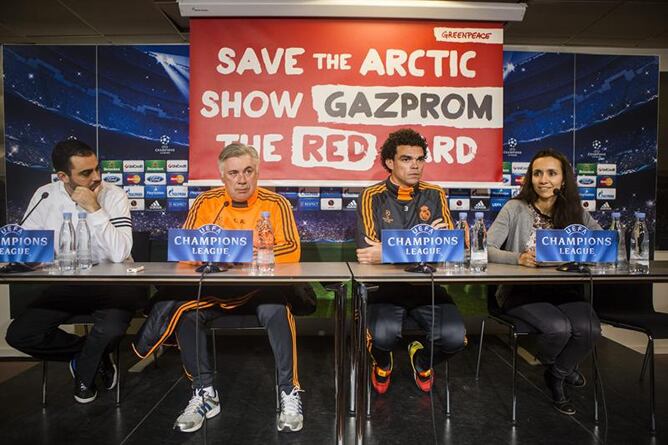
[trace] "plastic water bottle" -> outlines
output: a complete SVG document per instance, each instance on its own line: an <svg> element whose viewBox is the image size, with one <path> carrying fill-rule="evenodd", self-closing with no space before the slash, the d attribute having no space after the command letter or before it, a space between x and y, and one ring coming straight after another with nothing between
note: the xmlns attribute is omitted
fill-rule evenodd
<svg viewBox="0 0 668 445"><path fill-rule="evenodd" d="M274 236L270 220L270 212L264 211L261 216L256 225L257 245L257 270L259 274L269 274L273 273L275 268L274 245Z"/></svg>
<svg viewBox="0 0 668 445"><path fill-rule="evenodd" d="M460 270L464 270L468 268L470 264L471 253L470 232L470 228L467 220L467 216L468 216L466 212L460 212L458 221L456 225L456 229L463 230L464 234L465 241L464 252L464 263L455 266Z"/></svg>
<svg viewBox="0 0 668 445"><path fill-rule="evenodd" d="M614 212L610 215L612 216L612 221L609 230L617 232L618 236L618 244L617 257L615 265L615 268L619 270L626 269L628 265L626 249L626 233L625 228L621 222L621 214L618 212Z"/></svg>
<svg viewBox="0 0 668 445"><path fill-rule="evenodd" d="M78 215L78 222L76 230L76 254L77 268L81 270L86 270L92 268L91 236L87 221L87 212L80 212Z"/></svg>
<svg viewBox="0 0 668 445"><path fill-rule="evenodd" d="M487 235L482 212L475 212L475 222L471 230L471 243L470 270L473 272L482 272L486 271L488 262L487 249Z"/></svg>
<svg viewBox="0 0 668 445"><path fill-rule="evenodd" d="M636 220L632 231L631 238L629 265L629 272L636 274L645 274L649 273L649 235L645 221L645 213L641 212L635 212Z"/></svg>
<svg viewBox="0 0 668 445"><path fill-rule="evenodd" d="M58 253L57 257L59 268L61 272L72 272L75 268L75 256L76 248L75 231L72 222L72 214L66 211L63 215L63 221L59 233Z"/></svg>

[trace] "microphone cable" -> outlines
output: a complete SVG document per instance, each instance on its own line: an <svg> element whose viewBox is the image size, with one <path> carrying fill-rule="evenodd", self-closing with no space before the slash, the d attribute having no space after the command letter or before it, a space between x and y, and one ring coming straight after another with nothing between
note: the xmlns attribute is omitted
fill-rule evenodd
<svg viewBox="0 0 668 445"><path fill-rule="evenodd" d="M607 444L608 426L608 415L602 376L599 368L597 352L592 340L594 305L594 283L592 271L589 267L583 267L582 272L587 273L589 277L589 340L591 345L594 370L596 377L596 381L594 385L595 394L597 390L596 386L599 387L601 395L601 402L603 410L604 424L602 439L603 444Z"/></svg>
<svg viewBox="0 0 668 445"><path fill-rule="evenodd" d="M198 287L196 303L195 330L195 345L196 365L197 377L199 385L202 385L201 376L201 370L199 352L199 314L201 297L203 281L206 275L211 272L210 266L206 265L202 270L198 283ZM206 413L204 413L204 423L203 440L205 445L207 444L207 420ZM203 391L203 386L199 391Z"/></svg>
<svg viewBox="0 0 668 445"><path fill-rule="evenodd" d="M438 440L435 416L433 393L433 385L435 380L433 368L434 354L434 339L435 317L435 281L433 267L428 269L430 275L431 285L431 325L430 348L430 363L429 367L431 375L432 383L429 390L431 413L432 425L434 444L438 445Z"/></svg>

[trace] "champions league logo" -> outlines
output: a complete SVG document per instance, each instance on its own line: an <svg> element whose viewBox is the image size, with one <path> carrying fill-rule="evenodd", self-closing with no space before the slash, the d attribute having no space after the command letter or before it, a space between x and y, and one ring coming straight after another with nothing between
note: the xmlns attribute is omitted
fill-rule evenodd
<svg viewBox="0 0 668 445"><path fill-rule="evenodd" d="M171 140L169 136L167 135L162 135L159 139L160 147L156 148L154 152L161 154L170 154L175 152L175 149L170 147L169 144Z"/></svg>
<svg viewBox="0 0 668 445"><path fill-rule="evenodd" d="M221 233L222 229L220 226L213 224L202 225L199 229L196 230L201 234L204 235L208 233L215 234L213 235L218 235Z"/></svg>
<svg viewBox="0 0 668 445"><path fill-rule="evenodd" d="M518 143L517 139L511 137L507 141L505 145L504 143L504 156L507 156L509 158L518 157L521 153L521 152L518 148Z"/></svg>

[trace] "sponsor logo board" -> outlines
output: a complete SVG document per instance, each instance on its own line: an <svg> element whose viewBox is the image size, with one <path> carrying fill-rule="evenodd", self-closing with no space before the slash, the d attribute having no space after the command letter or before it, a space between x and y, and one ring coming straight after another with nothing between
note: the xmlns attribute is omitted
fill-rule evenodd
<svg viewBox="0 0 668 445"><path fill-rule="evenodd" d="M185 186L167 186L167 197L170 198L187 198L188 196L188 188Z"/></svg>
<svg viewBox="0 0 668 445"><path fill-rule="evenodd" d="M168 200L167 201L167 210L172 212L187 211L189 207L187 199L170 199Z"/></svg>
<svg viewBox="0 0 668 445"><path fill-rule="evenodd" d="M468 211L470 206L470 199L466 198L450 198L449 201L449 207L451 211L454 210L464 210Z"/></svg>
<svg viewBox="0 0 668 445"><path fill-rule="evenodd" d="M145 172L165 172L166 170L166 160L147 160L145 161L144 162L145 168Z"/></svg>
<svg viewBox="0 0 668 445"><path fill-rule="evenodd" d="M128 172L126 173L135 172L144 172L144 161L142 160L124 160L123 163L123 172Z"/></svg>
<svg viewBox="0 0 668 445"><path fill-rule="evenodd" d="M591 187L595 186L596 182L596 177L594 176L577 176L576 180L578 187Z"/></svg>
<svg viewBox="0 0 668 445"><path fill-rule="evenodd" d="M122 168L123 162L120 160L102 160L101 163L101 168L103 172L115 172L119 173L122 172Z"/></svg>
<svg viewBox="0 0 668 445"><path fill-rule="evenodd" d="M320 206L321 210L341 210L342 208L342 198L338 197L340 198L321 198L320 201Z"/></svg>
<svg viewBox="0 0 668 445"><path fill-rule="evenodd" d="M578 189L580 197L583 199L588 199L595 198L596 196L596 188L592 187L579 187Z"/></svg>
<svg viewBox="0 0 668 445"><path fill-rule="evenodd" d="M145 200L143 199L129 199L130 209L132 211L141 211L145 210Z"/></svg>
<svg viewBox="0 0 668 445"><path fill-rule="evenodd" d="M166 198L166 186L146 185L144 189L145 198Z"/></svg>
<svg viewBox="0 0 668 445"><path fill-rule="evenodd" d="M145 184L150 185L166 185L166 174L164 173L146 173L144 178Z"/></svg>
<svg viewBox="0 0 668 445"><path fill-rule="evenodd" d="M617 165L615 164L597 164L597 175L613 175L613 176L617 174Z"/></svg>
<svg viewBox="0 0 668 445"><path fill-rule="evenodd" d="M123 183L126 185L137 185L142 183L144 178L144 177L143 173L124 173L123 176Z"/></svg>
<svg viewBox="0 0 668 445"><path fill-rule="evenodd" d="M144 186L138 186L134 185L136 186L124 186L124 189L129 199L130 198L144 198Z"/></svg>
<svg viewBox="0 0 668 445"><path fill-rule="evenodd" d="M188 172L188 160L167 160L166 163L166 171L169 172Z"/></svg>
<svg viewBox="0 0 668 445"><path fill-rule="evenodd" d="M120 173L102 173L102 180L105 182L112 184L121 184L123 181L123 175Z"/></svg>
<svg viewBox="0 0 668 445"><path fill-rule="evenodd" d="M167 176L167 181L168 185L181 185L187 182L188 177L187 174L177 173L168 173Z"/></svg>
<svg viewBox="0 0 668 445"><path fill-rule="evenodd" d="M583 175L596 176L597 174L597 164L591 163L577 163L576 166L577 174L579 175Z"/></svg>
<svg viewBox="0 0 668 445"><path fill-rule="evenodd" d="M596 192L596 198L600 200L615 200L616 198L616 189L614 188L598 188Z"/></svg>
<svg viewBox="0 0 668 445"><path fill-rule="evenodd" d="M581 200L581 204L584 209L588 211L595 211L596 209L596 200Z"/></svg>

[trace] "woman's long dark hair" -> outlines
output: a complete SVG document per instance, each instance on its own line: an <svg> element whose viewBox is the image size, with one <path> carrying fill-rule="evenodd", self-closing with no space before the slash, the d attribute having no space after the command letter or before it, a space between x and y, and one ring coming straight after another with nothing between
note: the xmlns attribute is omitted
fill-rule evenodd
<svg viewBox="0 0 668 445"><path fill-rule="evenodd" d="M572 166L566 157L561 153L552 149L546 149L535 154L529 165L521 188L519 193L515 198L526 202L529 204L533 204L538 200L538 196L533 187L532 180L534 160L545 157L551 157L556 159L560 162L564 181L561 190L561 197L556 198L551 217L555 228L564 228L571 224L583 224L583 211Z"/></svg>

